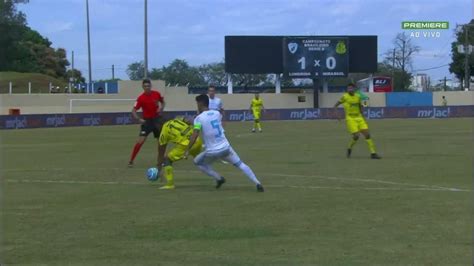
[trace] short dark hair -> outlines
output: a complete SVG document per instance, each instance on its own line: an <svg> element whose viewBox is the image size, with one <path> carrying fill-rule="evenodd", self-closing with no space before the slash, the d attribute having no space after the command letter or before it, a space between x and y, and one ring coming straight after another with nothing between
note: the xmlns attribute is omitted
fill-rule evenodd
<svg viewBox="0 0 474 266"><path fill-rule="evenodd" d="M209 99L208 95L204 94L197 95L195 99L197 103L201 103L203 105L207 107L209 106Z"/></svg>
<svg viewBox="0 0 474 266"><path fill-rule="evenodd" d="M352 83L348 83L347 86L348 87L352 87L350 86L355 87L357 86L355 84L351 82Z"/></svg>
<svg viewBox="0 0 474 266"><path fill-rule="evenodd" d="M151 80L149 79L143 79L142 84L142 85L146 84L150 84L151 86Z"/></svg>
<svg viewBox="0 0 474 266"><path fill-rule="evenodd" d="M216 86L212 84L208 86L208 90L209 89L213 88L216 89Z"/></svg>

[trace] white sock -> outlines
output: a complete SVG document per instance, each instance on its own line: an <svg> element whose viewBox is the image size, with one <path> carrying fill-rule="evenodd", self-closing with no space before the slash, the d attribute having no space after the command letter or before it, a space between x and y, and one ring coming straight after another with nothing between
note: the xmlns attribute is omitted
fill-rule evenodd
<svg viewBox="0 0 474 266"><path fill-rule="evenodd" d="M221 176L214 170L212 168L210 165L204 165L206 164L200 165L199 164L197 165L200 170L209 176L213 177L216 181L219 180L221 180Z"/></svg>
<svg viewBox="0 0 474 266"><path fill-rule="evenodd" d="M238 167L239 169L243 171L243 172L253 183L257 185L261 183L260 182L257 178L254 173L249 166L242 162Z"/></svg>

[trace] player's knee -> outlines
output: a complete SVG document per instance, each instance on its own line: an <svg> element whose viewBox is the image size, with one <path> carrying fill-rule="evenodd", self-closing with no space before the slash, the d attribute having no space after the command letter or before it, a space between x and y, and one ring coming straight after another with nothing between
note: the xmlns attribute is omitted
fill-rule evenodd
<svg viewBox="0 0 474 266"><path fill-rule="evenodd" d="M261 121L258 119L253 120L256 122L254 123L259 123Z"/></svg>
<svg viewBox="0 0 474 266"><path fill-rule="evenodd" d="M359 134L353 134L353 140L357 141L359 138Z"/></svg>

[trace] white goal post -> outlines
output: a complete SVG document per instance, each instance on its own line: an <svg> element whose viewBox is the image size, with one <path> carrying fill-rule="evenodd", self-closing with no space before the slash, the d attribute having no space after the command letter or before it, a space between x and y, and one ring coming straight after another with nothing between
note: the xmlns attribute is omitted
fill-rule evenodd
<svg viewBox="0 0 474 266"><path fill-rule="evenodd" d="M135 99L69 99L69 113L72 113L73 111L74 102L133 102L137 100ZM130 108L131 110L131 107Z"/></svg>

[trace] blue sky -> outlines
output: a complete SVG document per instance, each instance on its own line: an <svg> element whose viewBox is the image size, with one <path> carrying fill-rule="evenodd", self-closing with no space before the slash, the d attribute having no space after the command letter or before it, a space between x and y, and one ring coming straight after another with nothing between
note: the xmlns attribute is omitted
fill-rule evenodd
<svg viewBox="0 0 474 266"><path fill-rule="evenodd" d="M454 25L468 22L473 16L473 0L403 0L397 1L379 0L196 0L148 0L149 10L149 68L165 65L176 58L184 59L193 65L221 61L224 57L224 35L355 35L366 34L379 36L379 55L392 47L391 43L397 32L402 32L401 21L408 20L433 20L450 22L450 30L441 31L441 38L418 38L413 41L421 47L421 51L414 59L413 69L423 69L448 64L450 60L450 45L454 38ZM127 64L143 59L143 0L90 0L93 79L111 78L111 64L116 65L116 77L127 79L125 71ZM20 6L20 10L26 13L29 25L52 41L54 47L63 47L69 52L75 50L75 66L87 77L87 53L85 7L85 0L30 0L29 4ZM449 75L448 66L434 70L423 71L431 76L433 81Z"/></svg>

